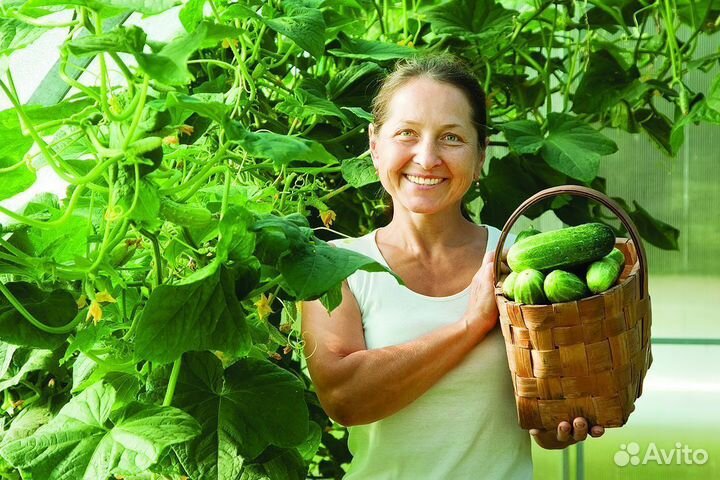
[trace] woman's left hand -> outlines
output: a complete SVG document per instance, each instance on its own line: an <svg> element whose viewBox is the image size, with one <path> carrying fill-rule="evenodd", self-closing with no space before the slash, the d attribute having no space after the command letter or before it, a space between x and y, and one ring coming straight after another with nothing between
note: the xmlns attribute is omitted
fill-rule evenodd
<svg viewBox="0 0 720 480"><path fill-rule="evenodd" d="M588 435L595 438L602 436L604 433L604 427L596 425L590 428L587 420L582 417L577 417L573 420L572 424L566 421L560 422L556 431L537 429L530 429L529 433L535 440L537 444L543 448L550 449L561 449L586 439Z"/></svg>

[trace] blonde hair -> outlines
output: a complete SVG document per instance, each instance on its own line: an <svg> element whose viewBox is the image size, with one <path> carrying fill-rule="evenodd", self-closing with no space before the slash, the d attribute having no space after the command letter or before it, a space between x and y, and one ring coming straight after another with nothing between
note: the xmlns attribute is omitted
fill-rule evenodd
<svg viewBox="0 0 720 480"><path fill-rule="evenodd" d="M399 61L393 70L381 83L378 91L372 102L373 123L377 132L387 119L389 104L395 92L408 82L416 78L425 77L454 86L462 91L466 96L471 107L471 117L478 135L478 146L480 150L484 149L487 135L487 109L485 92L477 79L465 63L453 55L445 53L426 56L421 56Z"/></svg>

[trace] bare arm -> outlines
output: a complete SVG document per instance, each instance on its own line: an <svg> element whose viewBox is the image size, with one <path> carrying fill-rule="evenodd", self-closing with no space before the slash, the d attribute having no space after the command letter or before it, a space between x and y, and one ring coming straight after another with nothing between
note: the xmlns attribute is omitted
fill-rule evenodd
<svg viewBox="0 0 720 480"><path fill-rule="evenodd" d="M302 310L302 333L306 343L304 348L309 371L321 403L330 417L346 426L370 423L389 416L416 400L462 360L493 327L497 320L497 311L494 307L494 294L492 290L491 263L485 269L481 268L472 282L482 282L484 302L492 301L492 308L476 308L478 292L473 294L467 314L457 321L407 343L384 348L368 350L365 344L359 307L347 284L343 284L343 299L341 304L330 316L319 301L304 302Z"/></svg>

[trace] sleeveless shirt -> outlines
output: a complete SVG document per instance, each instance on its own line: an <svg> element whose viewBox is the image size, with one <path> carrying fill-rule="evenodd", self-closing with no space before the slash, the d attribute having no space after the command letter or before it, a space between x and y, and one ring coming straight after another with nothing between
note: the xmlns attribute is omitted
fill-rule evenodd
<svg viewBox="0 0 720 480"><path fill-rule="evenodd" d="M369 424L348 427L348 445L353 458L344 480L422 480L533 479L530 435L518 426L513 389L503 337L498 325L454 368L415 401L396 413ZM413 291L399 284L390 273L357 270L347 278L348 284L359 305L367 349L375 349L409 342L434 330L459 320L469 304L470 284L461 292L446 297L431 297ZM389 268L376 243L375 230L361 237L335 240L328 243L364 254ZM500 230L484 224L488 231L487 249L495 249L500 235ZM515 239L509 235L506 245L510 245Z"/></svg>

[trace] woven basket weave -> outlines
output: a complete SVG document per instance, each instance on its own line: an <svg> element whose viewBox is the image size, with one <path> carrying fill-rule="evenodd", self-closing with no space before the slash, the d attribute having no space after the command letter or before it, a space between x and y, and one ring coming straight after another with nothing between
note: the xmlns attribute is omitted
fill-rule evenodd
<svg viewBox="0 0 720 480"><path fill-rule="evenodd" d="M624 425L634 408L634 401L641 395L643 379L652 361L650 342L651 308L648 292L646 255L636 228L626 213L612 200L601 193L585 187L567 185L548 189L537 193L520 205L503 227L496 251L495 270L496 299L514 387L519 424L524 429L538 428L555 430L561 421L571 422L576 417L585 417L591 426L616 427ZM592 198L607 207L623 222L632 239L616 239L616 246L625 254L626 264L617 283L607 291L577 301L543 305L526 305L511 301L502 294L502 279L500 275L500 256L508 233L516 221L528 208L544 199L563 194Z"/></svg>

